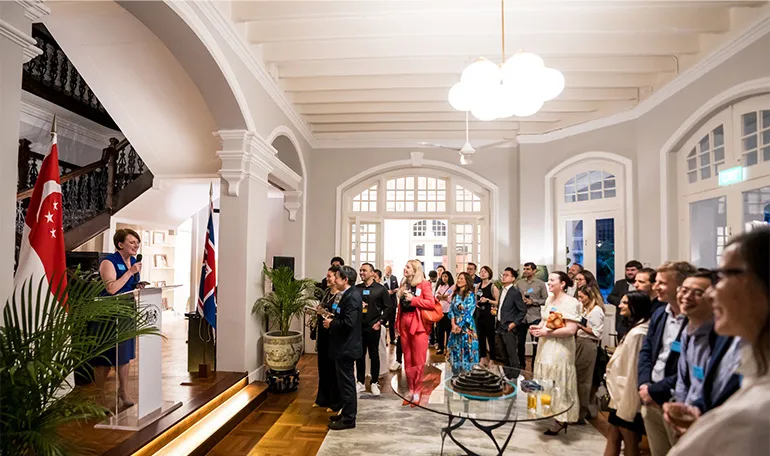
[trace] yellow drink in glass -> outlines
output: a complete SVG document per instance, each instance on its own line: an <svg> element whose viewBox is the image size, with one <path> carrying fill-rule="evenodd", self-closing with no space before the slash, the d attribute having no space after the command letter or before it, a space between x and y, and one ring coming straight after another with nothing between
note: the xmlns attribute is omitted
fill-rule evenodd
<svg viewBox="0 0 770 456"><path fill-rule="evenodd" d="M541 405L546 406L550 406L551 404L551 395L549 394L541 394L540 398L541 400Z"/></svg>

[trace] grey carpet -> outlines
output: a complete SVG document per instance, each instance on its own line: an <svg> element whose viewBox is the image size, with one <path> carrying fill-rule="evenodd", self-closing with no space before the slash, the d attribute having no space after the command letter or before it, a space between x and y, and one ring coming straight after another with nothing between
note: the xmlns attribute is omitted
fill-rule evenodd
<svg viewBox="0 0 770 456"><path fill-rule="evenodd" d="M439 455L441 447L440 429L447 425L447 418L426 410L401 406L401 399L395 399L392 394L378 398L362 395L358 402L357 428L350 430L329 432L318 452L318 456L391 455ZM547 427L547 422L518 423L505 454L592 456L604 454L605 438L590 424L582 426L570 426L567 434L562 433L556 437L543 436L543 432ZM467 422L463 427L453 433L456 439L472 450L483 455L493 455L497 453L492 442L485 434ZM447 437L443 454L452 456L466 454ZM494 432L498 441L503 441L512 425L506 425Z"/></svg>

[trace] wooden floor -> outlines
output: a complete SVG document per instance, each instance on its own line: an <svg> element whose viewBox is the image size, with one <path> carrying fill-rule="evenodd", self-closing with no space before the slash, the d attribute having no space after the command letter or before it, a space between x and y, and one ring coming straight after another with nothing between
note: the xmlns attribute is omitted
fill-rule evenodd
<svg viewBox="0 0 770 456"><path fill-rule="evenodd" d="M163 333L167 338L163 343L162 366L163 400L186 403L223 380L228 373L215 373L207 379L200 379L187 373L187 322L183 319L175 319L167 318L164 314ZM95 422L68 425L63 428L61 434L72 441L79 447L97 454L103 454L114 448L134 434L134 432L99 429L94 429ZM129 393L135 400L138 396L138 379L137 364L136 360L131 362L129 386ZM109 376L105 389L110 392L115 390L115 375L113 370ZM106 402L101 403L109 408L114 410L114 405L110 407L107 403L114 404L114 394L109 394ZM96 394L95 388L89 386L80 388L90 394Z"/></svg>
<svg viewBox="0 0 770 456"><path fill-rule="evenodd" d="M256 456L315 456L326 436L329 412L312 406L317 392L318 375L316 354L307 354L302 356L298 366L300 373L300 385L297 392L281 395L271 393L262 405L245 419L212 450L207 454L211 456L238 456L243 455ZM607 435L608 426L606 413L588 421L603 435ZM389 373L381 382L383 396L395 396L389 385L393 374ZM431 362L443 362L443 356L435 356L435 350L431 349ZM389 365L394 359L395 351L392 345L389 350Z"/></svg>

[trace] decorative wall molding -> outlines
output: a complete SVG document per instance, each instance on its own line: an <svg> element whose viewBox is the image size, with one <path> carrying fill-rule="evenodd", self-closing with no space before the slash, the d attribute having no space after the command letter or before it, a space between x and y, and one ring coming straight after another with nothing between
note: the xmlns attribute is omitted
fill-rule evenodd
<svg viewBox="0 0 770 456"><path fill-rule="evenodd" d="M101 150L108 146L110 138L124 139L120 131L108 134L102 133L84 126L60 115L57 118L57 132L63 137L89 146ZM20 121L24 123L46 131L50 128L54 113L46 109L22 100L20 110Z"/></svg>
<svg viewBox="0 0 770 456"><path fill-rule="evenodd" d="M411 153L411 163L413 167L421 167L423 162L424 152L415 151Z"/></svg>
<svg viewBox="0 0 770 456"><path fill-rule="evenodd" d="M42 54L42 50L36 47L36 41L29 35L23 32L13 25L4 20L0 19L0 38L4 38L23 49L22 63L26 63L35 57Z"/></svg>
<svg viewBox="0 0 770 456"><path fill-rule="evenodd" d="M554 255L555 247L554 243L555 231L553 180L560 172L574 165L587 160L597 159L615 162L623 166L624 170L624 186L625 200L624 204L626 235L626 253L629 259L635 259L635 235L634 220L635 208L633 194L634 182L633 163L629 158L609 152L593 151L573 156L554 167L545 175L545 223L544 228L545 240L544 244L546 264L550 267L554 266Z"/></svg>
<svg viewBox="0 0 770 456"><path fill-rule="evenodd" d="M630 110L548 133L536 135L523 135L517 137L520 144L535 144L546 143L634 120L646 114L714 69L761 38L770 33L770 15L766 14L760 18L740 33L681 74Z"/></svg>
<svg viewBox="0 0 770 456"><path fill-rule="evenodd" d="M490 211L489 230L492 267L496 270L499 260L499 247L497 241L497 222L500 210L499 195L499 189L496 184L464 167L441 161L433 160L422 160L421 167L440 170L465 178L489 191L490 197ZM337 186L336 193L335 226L335 254L339 254L341 250L341 244L342 216L344 203L342 194L347 190L363 181L387 172L412 167L412 158L380 164L358 173Z"/></svg>
<svg viewBox="0 0 770 456"><path fill-rule="evenodd" d="M15 4L16 3L21 6L25 9L25 16L32 22L37 22L43 17L50 14L50 9L40 0L15 0Z"/></svg>
<svg viewBox="0 0 770 456"><path fill-rule="evenodd" d="M288 211L289 215L289 220L293 222L296 221L296 215L301 205L301 201L300 200L303 193L300 191L287 191L283 193L284 197L284 208Z"/></svg>
<svg viewBox="0 0 770 456"><path fill-rule="evenodd" d="M680 126L664 144L659 151L660 157L660 194L661 216L661 260L676 257L676 252L670 252L669 232L671 228L669 213L670 209L669 180L671 176L668 160L669 154L677 152L683 142L692 135L702 122L706 121L719 110L743 98L762 94L770 93L770 77L766 77L748 81L728 89L716 95L707 101L686 120Z"/></svg>

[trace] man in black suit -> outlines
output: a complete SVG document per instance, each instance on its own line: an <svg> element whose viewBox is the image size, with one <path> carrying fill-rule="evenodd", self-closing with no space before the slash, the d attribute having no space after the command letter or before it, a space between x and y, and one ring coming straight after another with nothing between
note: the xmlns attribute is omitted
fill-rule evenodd
<svg viewBox="0 0 770 456"><path fill-rule="evenodd" d="M391 306L394 311L389 314L388 325L391 345L396 345L395 320L396 314L395 310L397 306L396 293L399 287L399 283L396 276L392 274L392 269L389 265L385 267L385 274L383 280L383 284L388 291L388 294L391 300Z"/></svg>
<svg viewBox="0 0 770 456"><path fill-rule="evenodd" d="M524 367L520 365L518 353L518 328L524 324L527 312L527 309L520 292L514 285L515 273L512 268L508 267L504 271L501 277L501 281L503 285L503 289L500 296L500 305L497 312L498 326L498 331L501 335L504 345L506 356L504 371L506 376L510 379L514 379L518 377L520 369Z"/></svg>
<svg viewBox="0 0 770 456"><path fill-rule="evenodd" d="M342 406L340 414L331 416L329 430L339 430L355 428L357 409L357 397L355 381L354 362L362 355L362 297L361 292L352 286L356 281L357 275L355 270L348 266L342 266L335 276L335 283L337 288L343 292L339 305L333 305L334 318L326 318L323 323L324 327L329 329L330 335L330 353L335 361L335 367Z"/></svg>

